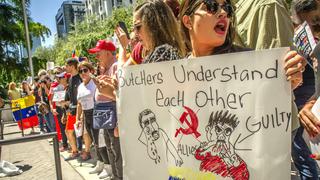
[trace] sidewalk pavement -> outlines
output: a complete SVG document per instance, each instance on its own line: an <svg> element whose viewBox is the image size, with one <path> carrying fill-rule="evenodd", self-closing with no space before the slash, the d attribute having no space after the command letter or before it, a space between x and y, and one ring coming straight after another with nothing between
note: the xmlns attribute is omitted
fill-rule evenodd
<svg viewBox="0 0 320 180"><path fill-rule="evenodd" d="M37 180L41 179L52 180L56 179L54 158L53 153L53 146L49 144L48 140L43 140L39 141L12 145L2 147L2 151L1 160L5 160L11 162L17 166L21 167L24 172L20 175L11 177L2 178L7 180L29 180L33 179ZM69 156L69 152L60 152L63 180L99 180L98 174L88 174L96 164L96 160L94 160L95 153L91 147L91 154L93 159L83 162L82 164L76 160L67 161L63 160ZM10 124L5 124L4 131L4 139L10 139L15 138L22 137L21 132L16 124L12 123ZM26 135L30 134L31 130L29 129L25 130ZM35 134L39 134L39 129L35 127Z"/></svg>
<svg viewBox="0 0 320 180"><path fill-rule="evenodd" d="M56 178L55 166L53 150L53 146L49 144L48 140L40 140L42 141L37 141L4 146L2 147L1 160L5 160L10 162L21 168L24 172L21 174L16 176L0 178L6 180L38 180L42 179L51 180L55 180ZM70 165L61 158L61 164L62 170L63 180L83 180L83 177ZM21 133L16 124L5 124L4 129L4 139L11 139L15 138L22 137ZM25 130L25 134L30 134L30 129Z"/></svg>
<svg viewBox="0 0 320 180"><path fill-rule="evenodd" d="M91 151L91 156L92 154L93 159L91 159L87 161L82 163L82 164L76 160L71 160L67 162L83 177L86 180L100 180L98 176L98 174L89 174L89 173L95 165L96 164L96 160L94 160L94 156L93 158L94 153L95 152ZM63 159L68 157L69 155L70 154L66 152L62 152L61 155L63 158ZM93 148L90 149L93 150Z"/></svg>

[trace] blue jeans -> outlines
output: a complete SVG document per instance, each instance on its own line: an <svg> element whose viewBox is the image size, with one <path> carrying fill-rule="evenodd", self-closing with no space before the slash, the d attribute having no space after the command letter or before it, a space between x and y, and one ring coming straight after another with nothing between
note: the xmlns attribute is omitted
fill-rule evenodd
<svg viewBox="0 0 320 180"><path fill-rule="evenodd" d="M37 114L38 118L40 131L44 132L44 120L42 114Z"/></svg>
<svg viewBox="0 0 320 180"><path fill-rule="evenodd" d="M44 115L44 118L46 121L47 130L49 130L49 132L55 132L56 130L55 122L53 114L50 110L49 113L48 113Z"/></svg>
<svg viewBox="0 0 320 180"><path fill-rule="evenodd" d="M83 142L82 141L82 136L78 137L76 137L77 149L80 151L82 151Z"/></svg>
<svg viewBox="0 0 320 180"><path fill-rule="evenodd" d="M309 149L302 136L304 129L302 126L293 132L293 133L292 152L292 157L295 165L299 172L301 180L318 180L318 168L317 164L315 160L309 157L311 153Z"/></svg>
<svg viewBox="0 0 320 180"><path fill-rule="evenodd" d="M36 104L35 106L37 115L38 117L38 119L40 131L44 132L44 120L42 115L39 111L39 106Z"/></svg>

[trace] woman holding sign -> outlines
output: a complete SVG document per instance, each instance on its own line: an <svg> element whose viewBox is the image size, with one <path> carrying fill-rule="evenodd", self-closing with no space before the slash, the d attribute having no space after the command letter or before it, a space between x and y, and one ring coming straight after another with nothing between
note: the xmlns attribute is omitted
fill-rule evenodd
<svg viewBox="0 0 320 180"><path fill-rule="evenodd" d="M234 30L235 20L233 6L230 0L185 0L181 2L180 15L181 26L186 38L186 44L191 53L188 57L197 57L220 54L244 51L249 49L246 49L233 45L235 28ZM300 85L302 81L302 71L305 65L303 57L298 55L296 51L289 51L284 61L286 62L285 67L287 79L291 81L292 89L294 89Z"/></svg>
<svg viewBox="0 0 320 180"><path fill-rule="evenodd" d="M249 50L233 45L235 28L234 30L235 21L233 5L232 5L231 0L183 0L180 9L180 19L182 31L184 32L186 39L186 43L187 47L190 52L189 57L198 57L221 54L244 51ZM287 79L291 81L292 90L294 89L302 83L302 74L305 64L302 56L298 55L296 51L289 51L284 59L285 63L285 68ZM242 179L249 179L248 169L241 163L242 159L235 154L229 156L236 162L241 162L232 165L232 168L224 175L231 177L238 176ZM198 149L195 156L197 160L201 160L202 164L209 164L216 161L221 158L213 155L209 157L203 155L202 151L205 147ZM201 166L201 170L206 171L212 170L218 174L220 173L211 168L204 165L205 166ZM225 167L223 163L218 166ZM212 163L215 167L218 164ZM236 173L232 171L236 169Z"/></svg>
<svg viewBox="0 0 320 180"><path fill-rule="evenodd" d="M78 71L83 82L79 85L78 89L77 100L78 98L77 116L75 126L75 128L82 129L84 139L85 143L85 150L82 155L81 160L84 161L91 159L90 150L91 140L95 141L96 143L96 138L98 135L98 131L93 129L92 126L93 116L94 98L93 100L95 89L96 91L96 86L90 76L90 73L94 73L94 69L92 65L88 62L85 61L80 63L78 67Z"/></svg>

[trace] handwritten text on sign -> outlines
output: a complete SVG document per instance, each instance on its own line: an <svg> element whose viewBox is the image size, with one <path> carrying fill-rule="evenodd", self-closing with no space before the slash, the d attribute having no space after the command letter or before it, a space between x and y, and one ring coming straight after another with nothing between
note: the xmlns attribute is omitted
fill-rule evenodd
<svg viewBox="0 0 320 180"><path fill-rule="evenodd" d="M162 180L167 179L245 179L290 179L290 162L291 102L290 87L285 77L283 67L283 57L288 49L276 49L265 51L236 53L224 55L134 66L119 70L119 92L118 109L119 123L121 134L121 145L125 163L124 170L124 177L131 180L146 179Z"/></svg>

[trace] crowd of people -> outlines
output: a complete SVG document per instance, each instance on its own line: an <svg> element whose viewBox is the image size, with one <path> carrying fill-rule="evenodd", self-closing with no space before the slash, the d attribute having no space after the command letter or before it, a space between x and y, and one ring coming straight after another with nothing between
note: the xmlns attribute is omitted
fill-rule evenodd
<svg viewBox="0 0 320 180"><path fill-rule="evenodd" d="M56 131L58 125L62 135L61 151L69 151L70 155L66 160L78 159L84 161L91 159L90 148L93 143L97 159L97 165L90 173L99 173L99 178L123 179L122 165L123 166L116 112L117 68L144 63L152 63L213 55L279 47L292 46L294 27L297 27L305 21L309 24L316 41L318 41L320 29L319 30L320 4L319 0L293 0L290 13L288 6L284 0L214 0L182 0L180 4L177 0L147 0L140 4L134 9L132 36L130 40L122 27L116 27L115 31L120 43L119 47L115 46L113 42L106 40L99 40L94 48L88 47L88 52L95 55L98 62L94 66L88 58L71 58L66 60L65 64L59 67L55 67L51 73L41 69L31 86L26 82L21 83L22 90L18 90L13 82L9 84L9 96L11 100L34 94L38 108L39 126L41 133ZM296 50L290 50L284 59L286 75L294 93L297 106L292 101L293 123L297 125L292 127L292 157L302 179L318 179L318 167L314 159L320 159L320 155L314 155L310 157L311 153L302 137L302 133L305 129L312 138L320 133L320 122L311 112L311 108L319 96L319 83L317 67L307 64L308 59L313 62L317 61L314 56L306 57L301 56ZM109 123L105 124L107 118Z"/></svg>

